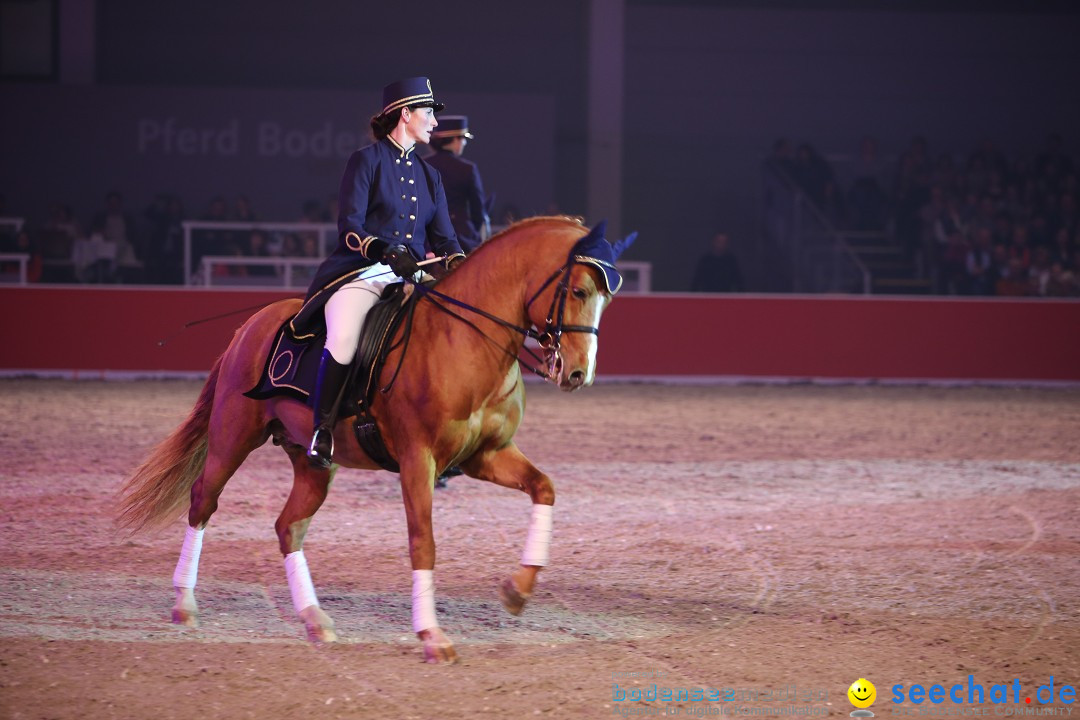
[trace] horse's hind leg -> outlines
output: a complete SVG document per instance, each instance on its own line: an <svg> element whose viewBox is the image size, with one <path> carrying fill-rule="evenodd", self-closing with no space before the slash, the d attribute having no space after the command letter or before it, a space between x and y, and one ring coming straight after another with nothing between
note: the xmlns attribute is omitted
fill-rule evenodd
<svg viewBox="0 0 1080 720"><path fill-rule="evenodd" d="M309 640L316 643L331 643L337 640L333 620L320 608L302 548L304 539L312 518L326 498L336 466L326 469L312 467L307 460L304 448L291 443L284 446L294 467L294 479L292 491L275 525L285 563L286 573L294 608L304 623Z"/></svg>
<svg viewBox="0 0 1080 720"><path fill-rule="evenodd" d="M549 477L534 466L512 442L505 447L473 458L464 468L474 477L528 493L532 499L533 507L529 530L519 567L500 587L500 598L507 611L514 615L520 614L533 592L538 572L548 564L552 524L552 514L555 497L554 487Z"/></svg>
<svg viewBox="0 0 1080 720"><path fill-rule="evenodd" d="M188 515L189 524L173 578L176 599L172 612L172 622L190 627L198 627L198 608L194 593L204 530L211 516L217 509L219 497L228 481L251 452L264 443L268 435L248 406L252 401L241 397L225 398L223 403L214 409L208 440L207 454L203 470L191 489L191 502Z"/></svg>

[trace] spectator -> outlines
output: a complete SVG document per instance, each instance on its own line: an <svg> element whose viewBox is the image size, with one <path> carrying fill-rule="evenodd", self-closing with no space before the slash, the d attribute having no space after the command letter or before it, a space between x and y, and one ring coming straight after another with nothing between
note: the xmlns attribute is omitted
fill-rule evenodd
<svg viewBox="0 0 1080 720"><path fill-rule="evenodd" d="M1048 294L1048 288L1051 278L1051 258L1049 249L1043 245L1035 248L1031 265L1028 272L1029 284L1029 295L1044 297Z"/></svg>
<svg viewBox="0 0 1080 720"><path fill-rule="evenodd" d="M246 195L240 195L235 198L232 213L230 220L237 223L246 223L253 224L259 220L253 211ZM242 248L250 248L252 241L251 239L252 229L238 229L231 231L233 243ZM264 243L266 239L265 233L263 239Z"/></svg>
<svg viewBox="0 0 1080 720"><path fill-rule="evenodd" d="M887 225L888 200L884 185L884 165L878 155L877 143L874 138L867 136L862 139L858 156L855 162L854 178L848 196L848 206L850 210L851 228L857 231L883 231Z"/></svg>
<svg viewBox="0 0 1080 720"><path fill-rule="evenodd" d="M709 252L701 256L696 267L691 286L692 292L739 292L743 290L743 279L741 270L737 257L730 251L728 234L718 233L714 236Z"/></svg>
<svg viewBox="0 0 1080 720"><path fill-rule="evenodd" d="M941 266L938 285L938 292L946 294L964 294L967 289L967 272L966 265L971 246L966 234L960 229L956 229L950 232L942 249Z"/></svg>
<svg viewBox="0 0 1080 720"><path fill-rule="evenodd" d="M1063 268L1068 267L1073 255L1073 246L1070 240L1070 234L1068 228L1062 227L1057 230L1054 237L1054 241L1051 248L1051 261L1060 263Z"/></svg>
<svg viewBox="0 0 1080 720"><path fill-rule="evenodd" d="M1080 229L1080 214L1078 210L1075 193L1069 191L1065 191L1060 195L1057 211L1052 222L1052 230L1055 235L1058 230L1064 229L1069 236L1075 235Z"/></svg>
<svg viewBox="0 0 1080 720"><path fill-rule="evenodd" d="M265 232L256 228L248 235L248 244L246 256L256 258L265 258L270 256L267 237ZM275 270L274 266L265 264L253 264L244 266L246 270L245 274L250 277L267 277L275 275Z"/></svg>
<svg viewBox="0 0 1080 720"><path fill-rule="evenodd" d="M976 231L973 246L968 253L966 259L966 271L967 279L965 285L966 292L975 295L990 295L994 294L996 279L994 269L994 263L991 231L985 227Z"/></svg>
<svg viewBox="0 0 1080 720"><path fill-rule="evenodd" d="M222 228L200 229L193 232L192 247L192 256L193 270L197 271L201 266L201 260L204 255L240 255L242 248L234 241L232 233L228 230ZM228 206L224 196L215 196L210 201L207 209L200 218L201 221L215 223L228 223ZM219 274L220 270L215 269L215 274Z"/></svg>
<svg viewBox="0 0 1080 720"><path fill-rule="evenodd" d="M835 180L831 165L810 145L804 143L797 148L792 168L793 178L803 191L817 207L821 208L824 202L827 183Z"/></svg>
<svg viewBox="0 0 1080 720"><path fill-rule="evenodd" d="M76 239L82 236L81 230L77 221L74 217L71 207L65 204L56 203L51 206L49 213L49 218L42 228L47 231L60 233L64 235L72 242Z"/></svg>
<svg viewBox="0 0 1080 720"><path fill-rule="evenodd" d="M251 207L250 202L246 195L238 195L234 201L233 220L237 222L248 223L254 223L259 220Z"/></svg>
<svg viewBox="0 0 1080 720"><path fill-rule="evenodd" d="M116 249L114 269L120 279L141 279L142 264L138 247L133 218L125 211L122 194L115 190L107 193L104 211L95 216L93 224L94 231L100 233L105 242L113 244Z"/></svg>
<svg viewBox="0 0 1080 720"><path fill-rule="evenodd" d="M1022 272L1026 273L1031 263L1031 250L1029 240L1029 235L1027 227L1023 225L1015 226L1011 243L1008 247L1008 251L1010 262L1015 261Z"/></svg>
<svg viewBox="0 0 1080 720"><path fill-rule="evenodd" d="M183 229L182 224L184 217L183 206L179 197L166 193L159 193L143 213L150 226L149 241L146 248L147 280L151 282L174 284L183 284Z"/></svg>
<svg viewBox="0 0 1080 720"><path fill-rule="evenodd" d="M1019 259L1010 256L1006 269L1000 275L997 281L995 294L1001 296L1023 296L1027 294L1028 290L1027 272L1020 264Z"/></svg>

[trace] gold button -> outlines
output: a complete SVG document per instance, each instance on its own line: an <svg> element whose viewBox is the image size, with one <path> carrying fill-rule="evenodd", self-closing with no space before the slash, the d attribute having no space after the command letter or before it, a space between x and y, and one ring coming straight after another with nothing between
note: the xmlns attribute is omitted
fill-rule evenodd
<svg viewBox="0 0 1080 720"><path fill-rule="evenodd" d="M403 176L399 179L402 181L406 180L405 179Z"/></svg>
<svg viewBox="0 0 1080 720"><path fill-rule="evenodd" d="M400 164L400 159L396 159L395 162L395 163Z"/></svg>
<svg viewBox="0 0 1080 720"><path fill-rule="evenodd" d="M394 231L394 236L396 237L400 235L400 232L398 231Z"/></svg>
<svg viewBox="0 0 1080 720"><path fill-rule="evenodd" d="M406 199L406 195L402 195L401 197L402 199Z"/></svg>
<svg viewBox="0 0 1080 720"><path fill-rule="evenodd" d="M412 162L411 161L407 161L406 164L407 166L411 166L412 164Z"/></svg>
<svg viewBox="0 0 1080 720"><path fill-rule="evenodd" d="M403 214L399 214L399 218L402 219L406 218L405 217L405 215Z"/></svg>
<svg viewBox="0 0 1080 720"><path fill-rule="evenodd" d="M411 220L415 220L416 218L416 216L414 215L410 215L409 218Z"/></svg>
<svg viewBox="0 0 1080 720"><path fill-rule="evenodd" d="M414 184L414 180L413 179L409 179L408 182L410 184Z"/></svg>
<svg viewBox="0 0 1080 720"><path fill-rule="evenodd" d="M417 200L416 196L412 196L411 199L412 202L416 202Z"/></svg>
<svg viewBox="0 0 1080 720"><path fill-rule="evenodd" d="M405 238L410 239L412 238L412 234L406 234Z"/></svg>

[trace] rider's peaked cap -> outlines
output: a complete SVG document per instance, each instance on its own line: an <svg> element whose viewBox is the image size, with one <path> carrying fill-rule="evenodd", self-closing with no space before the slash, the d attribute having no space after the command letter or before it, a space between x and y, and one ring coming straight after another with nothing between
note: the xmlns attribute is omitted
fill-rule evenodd
<svg viewBox="0 0 1080 720"><path fill-rule="evenodd" d="M461 115L443 115L438 118L438 126L436 130L430 133L432 138L441 138L464 137L468 139L473 139L473 136L469 129L467 116Z"/></svg>
<svg viewBox="0 0 1080 720"><path fill-rule="evenodd" d="M382 116L404 107L411 106L424 106L431 107L437 112L444 110L445 105L434 100L430 79L423 77L414 77L394 82L384 87L383 92L383 100L384 106L379 116Z"/></svg>
<svg viewBox="0 0 1080 720"><path fill-rule="evenodd" d="M583 238L577 242L571 251L572 256L576 262L590 265L599 270L608 291L613 295L622 287L623 279L616 266L615 262L625 249L633 243L637 236L636 232L632 233L622 240L613 245L605 239L606 221L602 221Z"/></svg>

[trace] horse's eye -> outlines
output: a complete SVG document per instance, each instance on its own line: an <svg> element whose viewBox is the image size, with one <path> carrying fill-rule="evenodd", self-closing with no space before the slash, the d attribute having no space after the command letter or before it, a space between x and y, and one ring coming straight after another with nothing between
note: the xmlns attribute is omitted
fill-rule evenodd
<svg viewBox="0 0 1080 720"><path fill-rule="evenodd" d="M579 288L575 288L571 291L575 297L582 300L586 299L587 295L586 290Z"/></svg>

